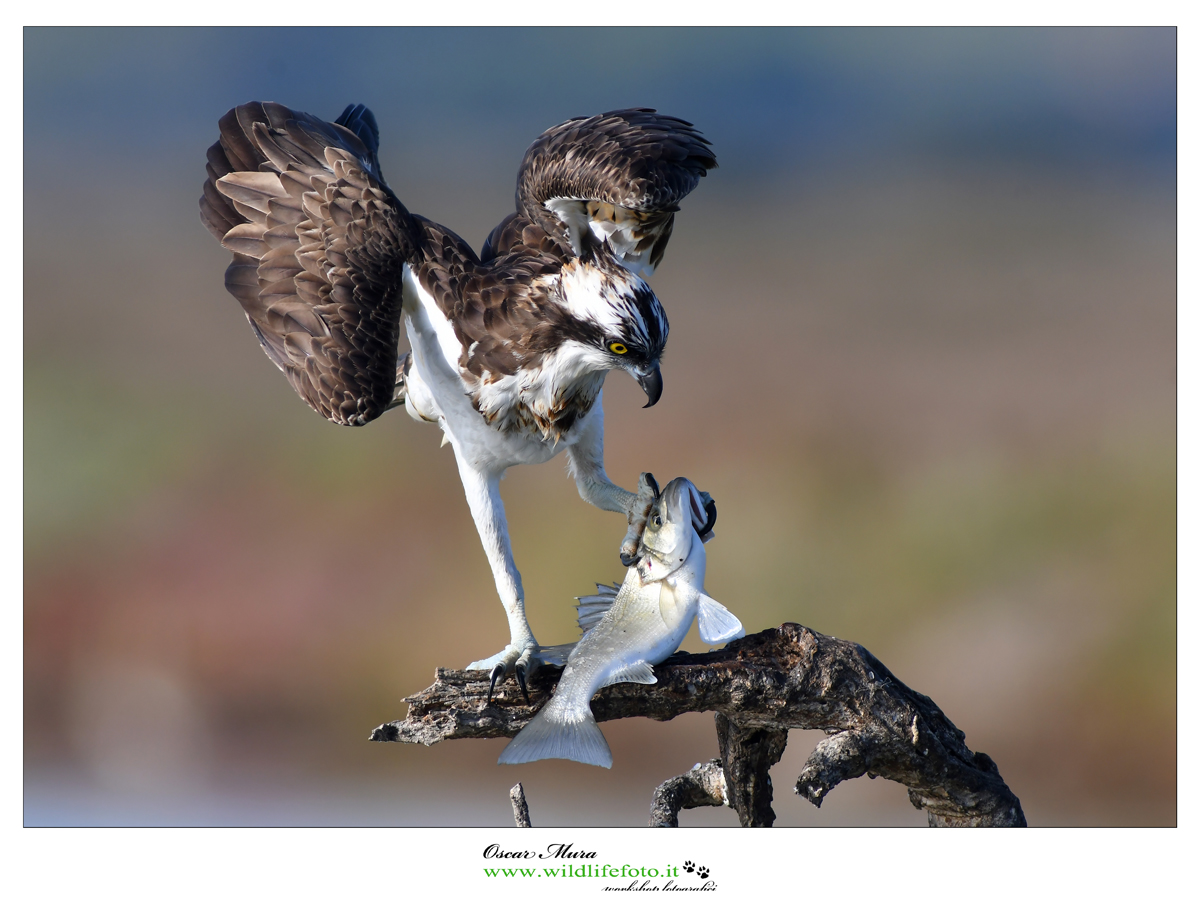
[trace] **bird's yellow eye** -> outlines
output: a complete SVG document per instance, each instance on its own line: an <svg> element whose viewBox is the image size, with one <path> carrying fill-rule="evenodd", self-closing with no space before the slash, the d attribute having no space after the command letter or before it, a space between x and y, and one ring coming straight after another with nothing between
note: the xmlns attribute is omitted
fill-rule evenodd
<svg viewBox="0 0 1200 900"><path fill-rule="evenodd" d="M620 355L625 355L628 351L627 346L619 342L614 342L609 345L610 352Z"/></svg>

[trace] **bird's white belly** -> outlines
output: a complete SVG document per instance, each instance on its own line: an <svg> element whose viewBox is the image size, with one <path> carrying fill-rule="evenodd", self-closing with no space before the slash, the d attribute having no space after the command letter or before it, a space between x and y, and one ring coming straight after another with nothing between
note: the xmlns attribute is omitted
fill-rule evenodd
<svg viewBox="0 0 1200 900"><path fill-rule="evenodd" d="M473 405L460 376L457 362L462 349L450 323L446 320L433 297L425 290L406 264L404 280L404 319L413 357L413 373L420 382L415 393L432 398L421 411L431 418L436 418L461 459L478 471L502 471L514 465L543 463L575 442L570 436L556 443L535 433L499 430L489 425Z"/></svg>

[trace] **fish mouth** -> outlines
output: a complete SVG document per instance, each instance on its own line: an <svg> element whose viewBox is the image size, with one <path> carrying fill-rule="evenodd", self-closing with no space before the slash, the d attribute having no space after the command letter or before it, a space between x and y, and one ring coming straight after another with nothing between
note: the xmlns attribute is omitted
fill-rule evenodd
<svg viewBox="0 0 1200 900"><path fill-rule="evenodd" d="M645 580L660 580L678 569L691 554L698 530L706 525L710 517L705 507L705 498L686 477L678 477L668 483L650 509L645 533L641 544L642 553L638 565L639 574Z"/></svg>
<svg viewBox="0 0 1200 900"><path fill-rule="evenodd" d="M672 480L662 492L662 506L672 521L684 521L688 518L698 534L702 537L711 532L716 520L716 505L710 496L698 490L689 479L681 476Z"/></svg>
<svg viewBox="0 0 1200 900"><path fill-rule="evenodd" d="M680 476L669 482L650 508L646 531L641 542L638 569L643 579L652 578L652 572L661 578L678 568L690 554L694 539L699 536L702 543L709 536L716 519L716 506L708 495L700 491L687 478ZM655 571L660 565L667 570L661 573Z"/></svg>

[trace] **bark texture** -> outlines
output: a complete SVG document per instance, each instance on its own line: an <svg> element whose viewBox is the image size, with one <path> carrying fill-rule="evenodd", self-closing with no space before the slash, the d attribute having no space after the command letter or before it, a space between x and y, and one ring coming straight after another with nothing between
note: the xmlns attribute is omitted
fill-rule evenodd
<svg viewBox="0 0 1200 900"><path fill-rule="evenodd" d="M715 716L721 763L727 778L727 793L729 805L734 808L743 827L771 827L776 817L772 808L773 792L769 769L780 760L786 747L787 730L779 728L743 727L722 712L717 712Z"/></svg>
<svg viewBox="0 0 1200 900"><path fill-rule="evenodd" d="M725 775L720 759L714 759L704 764L697 764L686 774L669 779L656 789L653 796L649 826L654 827L679 827L678 815L681 810L707 806L727 806Z"/></svg>
<svg viewBox="0 0 1200 900"><path fill-rule="evenodd" d="M913 806L926 811L930 826L1025 826L1021 804L1002 779L994 762L986 754L971 752L962 733L928 697L903 685L866 648L787 622L705 654L679 653L654 668L657 685L619 684L602 689L591 701L596 721L638 716L664 721L686 712L715 711L725 786L720 800L737 810L742 826L769 826L774 819L769 768L782 757L788 729L822 730L829 736L815 748L797 779L795 791L818 807L837 783L864 775L887 778L907 786ZM437 669L434 684L409 698L407 718L377 726L370 740L431 744L454 738L511 737L520 731L552 694L561 670L543 665L530 681L528 705L512 682L500 686L491 704L487 704L488 673ZM651 824L677 824L678 809L707 804L700 795L715 798L715 791L697 786L690 772L659 787ZM673 797L681 798L672 820ZM665 813L657 815L660 793Z"/></svg>
<svg viewBox="0 0 1200 900"><path fill-rule="evenodd" d="M527 801L524 793L523 784L519 782L510 790L509 797L513 810L516 826L525 828L532 827Z"/></svg>

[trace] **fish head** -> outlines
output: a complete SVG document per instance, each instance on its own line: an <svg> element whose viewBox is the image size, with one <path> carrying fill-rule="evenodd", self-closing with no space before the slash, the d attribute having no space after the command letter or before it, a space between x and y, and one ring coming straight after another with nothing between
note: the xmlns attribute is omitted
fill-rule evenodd
<svg viewBox="0 0 1200 900"><path fill-rule="evenodd" d="M712 524L715 519L715 505L686 478L678 476L665 487L650 508L642 538L638 572L644 582L663 580L683 566L692 552L694 544L700 544L711 531Z"/></svg>

